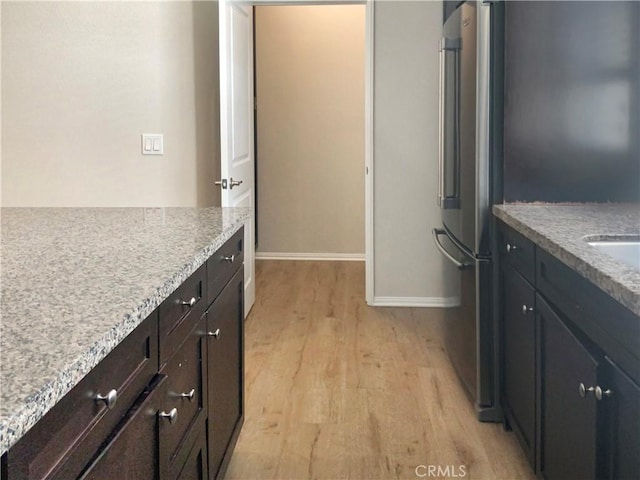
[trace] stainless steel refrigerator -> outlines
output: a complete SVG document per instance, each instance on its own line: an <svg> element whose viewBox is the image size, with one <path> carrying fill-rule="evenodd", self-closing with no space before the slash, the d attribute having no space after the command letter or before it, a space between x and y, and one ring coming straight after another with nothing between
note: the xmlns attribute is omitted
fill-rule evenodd
<svg viewBox="0 0 640 480"><path fill-rule="evenodd" d="M495 378L496 364L494 332L491 307L492 295L492 261L490 232L491 174L491 34L491 3L468 1L457 8L445 23L440 44L440 112L439 184L438 201L442 215L442 225L433 229L433 237L436 245L443 255L458 268L460 275L460 300L457 306L445 310L445 345L455 369L474 402L479 419L483 421L500 421L500 416L496 404Z"/></svg>

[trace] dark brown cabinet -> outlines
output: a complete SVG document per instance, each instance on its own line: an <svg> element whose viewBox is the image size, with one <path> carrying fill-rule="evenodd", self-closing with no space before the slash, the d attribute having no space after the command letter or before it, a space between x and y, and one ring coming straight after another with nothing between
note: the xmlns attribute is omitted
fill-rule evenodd
<svg viewBox="0 0 640 480"><path fill-rule="evenodd" d="M243 229L240 229L128 336L21 439L2 458L2 480L60 479L187 480L221 478L224 474L243 422L244 322L243 299ZM207 291L210 280L213 291Z"/></svg>
<svg viewBox="0 0 640 480"><path fill-rule="evenodd" d="M518 436L531 465L535 465L535 395L536 387L535 364L535 289L512 266L507 264L502 269L501 275L502 293L504 291L502 317L503 345L503 386L502 405L509 423Z"/></svg>
<svg viewBox="0 0 640 480"><path fill-rule="evenodd" d="M540 296L537 300L537 313L540 331L540 372L541 408L540 429L541 433L540 470L543 477L550 480L566 480L575 479L586 480L599 478L597 468L598 408L595 390L598 384L598 373L599 363L580 340L575 336L546 302Z"/></svg>
<svg viewBox="0 0 640 480"><path fill-rule="evenodd" d="M207 371L207 338L204 333L206 321L204 315L193 328L175 354L160 371L167 376L167 386L165 395L161 402L163 410L174 414L173 419L161 423L159 441L160 455L163 478L175 479L184 466L192 446L198 436L205 431L205 425L207 413L206 399L207 387L206 379Z"/></svg>
<svg viewBox="0 0 640 480"><path fill-rule="evenodd" d="M208 430L210 479L220 478L224 475L230 456L226 453L232 451L243 421L243 337L243 272L238 271L210 307L207 313L207 322L208 332L214 333L209 338L209 407Z"/></svg>
<svg viewBox="0 0 640 480"><path fill-rule="evenodd" d="M106 446L100 450L97 456L80 477L81 480L102 480L111 478L134 479L159 478L159 461L157 445L159 440L159 425L167 421L162 417L161 404L166 391L166 377L158 375L149 387L140 397L128 412L122 422L115 430L108 440Z"/></svg>
<svg viewBox="0 0 640 480"><path fill-rule="evenodd" d="M501 401L507 423L513 427L523 448L539 477L551 480L578 479L640 479L640 352L637 347L640 343L640 318L551 255L504 224L499 223L499 236L501 339Z"/></svg>
<svg viewBox="0 0 640 480"><path fill-rule="evenodd" d="M626 374L609 358L605 358L605 364L607 368L607 377L603 383L600 396L610 414L607 418L607 425L609 433L610 449L609 461L606 465L607 478L630 480L640 478L640 386L636 383Z"/></svg>
<svg viewBox="0 0 640 480"><path fill-rule="evenodd" d="M127 337L77 385L64 397L21 439L3 457L3 467L8 479L58 479L65 480L79 476L90 460L158 372L157 310Z"/></svg>

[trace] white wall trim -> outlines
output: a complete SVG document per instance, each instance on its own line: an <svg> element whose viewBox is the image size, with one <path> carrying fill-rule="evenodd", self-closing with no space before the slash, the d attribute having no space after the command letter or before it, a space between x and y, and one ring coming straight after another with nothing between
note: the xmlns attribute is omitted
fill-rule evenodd
<svg viewBox="0 0 640 480"><path fill-rule="evenodd" d="M461 300L457 297L385 297L380 296L374 297L373 301L370 305L378 307L430 307L445 308L458 306Z"/></svg>
<svg viewBox="0 0 640 480"><path fill-rule="evenodd" d="M353 253L308 253L286 252L256 252L255 255L256 260L286 260L319 261L365 261L365 254Z"/></svg>
<svg viewBox="0 0 640 480"><path fill-rule="evenodd" d="M365 23L365 142L365 301L370 305L375 304L375 295L374 288L375 284L374 239L374 135L374 46L374 0L366 0Z"/></svg>

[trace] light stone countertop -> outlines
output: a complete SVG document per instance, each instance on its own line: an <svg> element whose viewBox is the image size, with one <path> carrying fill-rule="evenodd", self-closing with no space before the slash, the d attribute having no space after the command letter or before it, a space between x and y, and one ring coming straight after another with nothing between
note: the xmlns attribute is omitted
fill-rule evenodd
<svg viewBox="0 0 640 480"><path fill-rule="evenodd" d="M75 385L151 313L252 216L249 208L1 208L0 285L0 455L11 447Z"/></svg>
<svg viewBox="0 0 640 480"><path fill-rule="evenodd" d="M640 316L640 272L625 264L601 252L587 243L584 236L622 235L640 235L640 205L636 204L506 204L493 206L493 213L500 219L600 288L635 314Z"/></svg>

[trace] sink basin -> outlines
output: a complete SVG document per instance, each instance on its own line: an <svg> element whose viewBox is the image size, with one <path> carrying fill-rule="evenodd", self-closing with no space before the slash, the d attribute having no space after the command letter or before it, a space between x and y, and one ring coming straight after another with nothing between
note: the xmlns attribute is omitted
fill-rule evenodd
<svg viewBox="0 0 640 480"><path fill-rule="evenodd" d="M590 236L585 238L589 245L597 249L603 253L639 271L640 271L640 236L627 235L629 236Z"/></svg>

